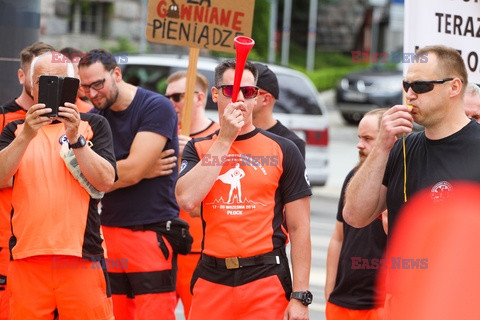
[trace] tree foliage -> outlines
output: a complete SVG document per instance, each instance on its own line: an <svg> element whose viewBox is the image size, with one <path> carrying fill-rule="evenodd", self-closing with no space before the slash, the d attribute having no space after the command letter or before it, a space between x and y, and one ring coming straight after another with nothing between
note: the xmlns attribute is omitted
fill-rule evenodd
<svg viewBox="0 0 480 320"><path fill-rule="evenodd" d="M270 5L270 1L264 0L256 0L255 3L254 16L253 20L252 37L255 41L254 51L256 58L262 60L266 60L268 56L269 34Z"/></svg>

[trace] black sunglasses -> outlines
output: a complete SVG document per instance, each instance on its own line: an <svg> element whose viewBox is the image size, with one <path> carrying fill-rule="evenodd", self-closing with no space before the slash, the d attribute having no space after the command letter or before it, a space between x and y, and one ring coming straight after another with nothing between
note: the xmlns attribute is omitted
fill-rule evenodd
<svg viewBox="0 0 480 320"><path fill-rule="evenodd" d="M403 87L406 93L407 92L410 87L416 94L420 94L429 92L433 90L435 84L442 84L448 81L450 81L454 79L455 78L448 78L441 80L419 81L408 82L404 80L403 83Z"/></svg>
<svg viewBox="0 0 480 320"><path fill-rule="evenodd" d="M258 87L254 86L243 86L245 87L240 87L240 89L245 99L251 99L256 97L258 93L259 89ZM232 97L233 91L233 85L222 85L218 87L217 88L221 89L224 96L227 97Z"/></svg>
<svg viewBox="0 0 480 320"><path fill-rule="evenodd" d="M174 93L169 95L165 95L165 97L172 100L177 103L185 96L185 92L181 93ZM198 93L198 91L196 91L193 93Z"/></svg>

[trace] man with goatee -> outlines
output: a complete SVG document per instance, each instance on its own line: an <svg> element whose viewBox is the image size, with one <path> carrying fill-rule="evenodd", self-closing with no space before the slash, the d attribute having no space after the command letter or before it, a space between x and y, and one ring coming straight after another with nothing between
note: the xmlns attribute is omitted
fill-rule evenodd
<svg viewBox="0 0 480 320"><path fill-rule="evenodd" d="M345 189L352 177L368 156L374 145L379 132L382 115L388 109L382 108L369 111L359 123L358 130L359 141L357 145L359 152L359 164L349 172L344 182L338 207L336 226L329 244L327 259L327 273L325 289L325 298L327 302L326 311L326 320L333 320L340 319L344 320L355 319L376 320L383 319L383 312L384 292L377 292L376 285L376 279L379 268L384 267L382 259L386 243L386 235L383 228L381 215L366 227L358 229L347 224L343 219L342 214L344 203Z"/></svg>

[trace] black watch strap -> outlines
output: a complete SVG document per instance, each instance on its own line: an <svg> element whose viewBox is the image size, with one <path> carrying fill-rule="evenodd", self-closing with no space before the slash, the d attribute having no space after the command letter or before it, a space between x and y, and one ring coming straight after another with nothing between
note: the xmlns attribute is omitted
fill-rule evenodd
<svg viewBox="0 0 480 320"><path fill-rule="evenodd" d="M80 148L84 147L86 144L86 140L84 136L83 135L79 135L79 137L76 143L70 144L69 142L69 147L73 149Z"/></svg>
<svg viewBox="0 0 480 320"><path fill-rule="evenodd" d="M313 300L313 296L311 292L307 290L306 291L302 291L292 292L290 296L291 299L296 299L301 301L303 305L307 306L311 304Z"/></svg>

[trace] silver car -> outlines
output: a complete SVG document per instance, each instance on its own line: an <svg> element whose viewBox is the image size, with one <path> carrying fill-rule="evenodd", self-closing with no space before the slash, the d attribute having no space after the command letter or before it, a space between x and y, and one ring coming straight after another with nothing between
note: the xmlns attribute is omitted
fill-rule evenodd
<svg viewBox="0 0 480 320"><path fill-rule="evenodd" d="M277 76L280 89L280 97L274 108L274 117L306 141L306 167L311 186L325 186L328 176L328 165L329 123L326 109L310 79L303 74L292 69L275 65L267 65ZM189 60L188 55L161 54L163 55L138 55L128 56L128 61L120 66L123 71L124 81L164 94L166 87L166 78L175 71L187 69ZM196 69L210 80L210 84L214 84L214 69L219 62L218 58L200 57ZM213 102L209 94L206 110L208 116L215 120L219 120L216 106Z"/></svg>

